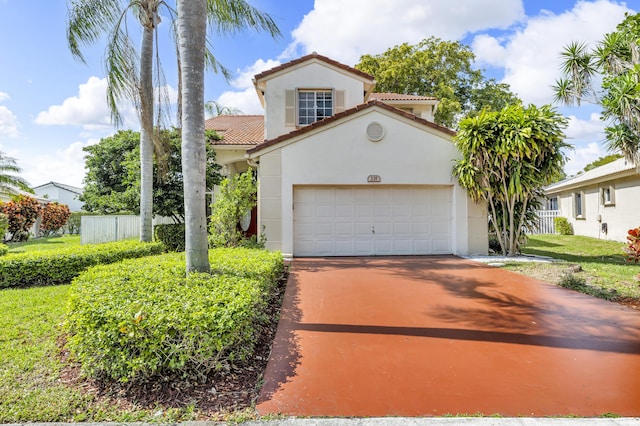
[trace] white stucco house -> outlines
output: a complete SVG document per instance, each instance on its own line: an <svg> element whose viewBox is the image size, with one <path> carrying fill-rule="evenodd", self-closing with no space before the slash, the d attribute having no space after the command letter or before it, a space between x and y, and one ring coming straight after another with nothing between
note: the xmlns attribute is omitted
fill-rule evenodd
<svg viewBox="0 0 640 426"><path fill-rule="evenodd" d="M70 212L77 212L82 210L84 203L78 199L83 192L84 189L73 186L51 181L33 188L35 195L40 198L44 198L49 201L54 201L69 206Z"/></svg>
<svg viewBox="0 0 640 426"><path fill-rule="evenodd" d="M548 210L559 210L559 216L567 218L574 228L574 234L617 241L625 241L629 229L640 226L640 175L639 168L622 158L615 161L554 184L546 188L547 206Z"/></svg>
<svg viewBox="0 0 640 426"><path fill-rule="evenodd" d="M253 83L264 110L264 116L221 116L206 121L206 129L216 129L224 138L216 143L217 160L230 173L241 172L250 167L256 169L259 183L257 225L267 235L267 248L280 251L286 256L347 256L449 254L463 255L488 252L486 205L474 204L452 175L453 160L460 157L452 141L455 132L432 122L438 100L427 97L374 92L375 82L372 76L318 54L313 53L256 75Z"/></svg>

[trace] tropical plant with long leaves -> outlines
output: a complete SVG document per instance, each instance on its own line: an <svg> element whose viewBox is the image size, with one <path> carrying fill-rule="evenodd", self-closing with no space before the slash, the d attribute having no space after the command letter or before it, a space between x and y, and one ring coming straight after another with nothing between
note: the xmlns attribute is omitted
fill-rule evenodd
<svg viewBox="0 0 640 426"><path fill-rule="evenodd" d="M153 195L153 155L164 157L163 141L154 130L162 125L167 117L163 105L168 105L168 94L162 89L167 87L159 60L158 41L158 27L161 21L161 13L168 17L174 36L177 12L169 2L161 0L68 0L67 36L69 47L74 57L85 62L81 47L94 44L106 36L107 45L104 60L107 77L107 99L114 125L122 125L122 117L119 111L119 103L125 99L133 102L138 112L141 129L140 147L141 179L140 191L141 241L151 241L152 235ZM274 36L280 34L276 24L268 14L263 14L243 0L207 0L205 15L211 27L220 33L227 33L249 27L267 31ZM135 35L129 32L129 21L134 21L141 30L139 51L134 45ZM222 70L210 50L204 52L206 65L215 71ZM180 114L182 102L178 100Z"/></svg>
<svg viewBox="0 0 640 426"><path fill-rule="evenodd" d="M568 105L580 105L582 101L602 105L602 119L611 123L606 128L607 147L610 151L622 153L627 159L640 167L640 14L631 15L627 14L623 22L618 25L616 31L605 35L601 41L592 49L583 42L573 42L566 46L561 55L563 60L561 68L563 77L554 84L555 100ZM594 84L602 75L602 85L598 88Z"/></svg>
<svg viewBox="0 0 640 426"><path fill-rule="evenodd" d="M569 146L564 141L563 131L568 120L547 105L540 107L515 104L496 112L484 110L477 115L463 119L460 123L460 129L454 140L463 157L455 163L453 171L460 184L474 202L486 202L489 210L490 225L498 240L504 255L514 256L518 253L523 234L532 222L532 210L541 194L542 188L551 183L561 172L566 159L562 151Z"/></svg>
<svg viewBox="0 0 640 426"><path fill-rule="evenodd" d="M30 187L28 182L18 174L22 172L22 170L17 164L15 159L6 155L0 151L0 194L5 195L15 195L22 191L32 193L34 192Z"/></svg>

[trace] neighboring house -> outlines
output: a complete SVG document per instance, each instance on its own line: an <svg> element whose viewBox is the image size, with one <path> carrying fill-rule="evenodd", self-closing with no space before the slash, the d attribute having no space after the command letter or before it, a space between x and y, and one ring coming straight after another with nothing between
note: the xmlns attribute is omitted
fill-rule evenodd
<svg viewBox="0 0 640 426"><path fill-rule="evenodd" d="M55 201L61 204L68 205L71 212L77 212L82 210L84 203L78 199L83 192L84 189L52 181L48 183L33 188L33 189L37 197L44 198L50 201Z"/></svg>
<svg viewBox="0 0 640 426"><path fill-rule="evenodd" d="M561 181L546 188L545 192L548 200L546 209L553 210L559 210L559 215L568 219L573 226L574 234L618 241L625 241L629 229L640 226L640 174L637 167L622 158L615 161L593 169L571 178Z"/></svg>
<svg viewBox="0 0 640 426"><path fill-rule="evenodd" d="M267 239L267 248L281 251L286 256L341 256L364 255L467 254L487 252L487 212L485 204L474 204L452 175L453 161L460 157L452 141L455 132L432 122L437 100L429 97L373 92L375 82L372 76L314 53L255 75L254 85L265 112L265 116L222 116L207 120L205 128L217 130L224 138L216 143L217 161L231 173L245 170L250 166L256 169L259 182L258 205L258 228L263 229Z"/></svg>

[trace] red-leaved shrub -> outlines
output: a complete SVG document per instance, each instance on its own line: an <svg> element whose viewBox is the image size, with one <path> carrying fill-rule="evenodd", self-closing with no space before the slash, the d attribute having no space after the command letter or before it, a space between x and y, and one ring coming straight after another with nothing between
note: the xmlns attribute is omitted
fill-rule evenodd
<svg viewBox="0 0 640 426"><path fill-rule="evenodd" d="M23 241L28 239L30 227L35 223L42 208L39 203L35 198L25 195L18 195L11 201L2 206L3 212L7 217L9 223L8 230L10 234L10 241Z"/></svg>
<svg viewBox="0 0 640 426"><path fill-rule="evenodd" d="M68 206L57 202L51 202L46 205L42 211L42 220L40 228L44 236L50 236L59 232L67 222L71 214Z"/></svg>

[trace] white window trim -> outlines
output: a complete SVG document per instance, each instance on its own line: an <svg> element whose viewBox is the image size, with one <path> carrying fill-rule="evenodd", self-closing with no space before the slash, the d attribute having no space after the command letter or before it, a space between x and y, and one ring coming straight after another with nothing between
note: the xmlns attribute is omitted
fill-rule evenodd
<svg viewBox="0 0 640 426"><path fill-rule="evenodd" d="M299 128L307 126L319 120L306 124L300 124L299 103L299 92L331 92L332 108L331 117L345 110L345 91L332 88L319 88L303 87L290 90L286 90L285 97L285 127L292 127Z"/></svg>
<svg viewBox="0 0 640 426"><path fill-rule="evenodd" d="M573 211L573 215L575 219L582 220L586 219L586 204L585 195L584 191L573 192L572 197ZM580 195L580 214L578 214L577 201L577 195Z"/></svg>
<svg viewBox="0 0 640 426"><path fill-rule="evenodd" d="M615 206L615 189L613 185L608 185L610 186L602 187L600 190L601 204L606 207L613 206ZM607 201L606 197L607 189L609 192L609 198Z"/></svg>

